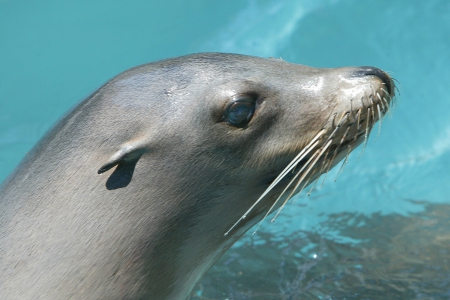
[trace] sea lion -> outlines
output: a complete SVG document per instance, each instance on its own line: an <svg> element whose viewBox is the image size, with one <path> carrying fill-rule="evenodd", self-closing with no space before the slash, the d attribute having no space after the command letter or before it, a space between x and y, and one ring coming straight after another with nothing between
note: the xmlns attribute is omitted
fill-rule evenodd
<svg viewBox="0 0 450 300"><path fill-rule="evenodd" d="M320 69L287 63L280 59L266 59L234 54L204 53L165 60L133 68L113 78L58 121L3 184L0 191L0 299L186 299L201 276L242 234L268 213L279 207L295 192L329 169L367 138L372 127L388 110L394 95L394 84L386 73L373 67Z"/></svg>

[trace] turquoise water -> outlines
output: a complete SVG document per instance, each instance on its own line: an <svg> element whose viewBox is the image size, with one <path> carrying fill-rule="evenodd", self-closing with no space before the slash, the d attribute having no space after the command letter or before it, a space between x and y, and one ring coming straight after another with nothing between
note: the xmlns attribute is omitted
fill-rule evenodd
<svg viewBox="0 0 450 300"><path fill-rule="evenodd" d="M450 81L450 1L371 0L251 1L119 1L22 1L0 0L0 182L4 179L42 135L65 111L114 75L130 67L159 59L203 51L217 51L279 57L289 61L319 67L374 65L390 72L397 81L400 93L394 113L383 122L380 136L376 142L374 133L364 154L357 162L358 149L337 181L333 182L336 170L330 174L324 186L318 186L309 197L300 195L274 224L265 223L255 236L249 234L226 254L210 271L199 286L193 299L390 299L450 299L450 100L448 89Z"/></svg>

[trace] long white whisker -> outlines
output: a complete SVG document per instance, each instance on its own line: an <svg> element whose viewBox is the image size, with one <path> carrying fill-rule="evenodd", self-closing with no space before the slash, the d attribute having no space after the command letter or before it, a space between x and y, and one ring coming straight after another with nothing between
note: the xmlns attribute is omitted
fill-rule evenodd
<svg viewBox="0 0 450 300"><path fill-rule="evenodd" d="M326 169L325 174L322 182L321 187L323 187L327 177L328 173L330 169L329 167L332 163L332 160L330 159L325 166L326 168L327 166L327 171Z"/></svg>
<svg viewBox="0 0 450 300"><path fill-rule="evenodd" d="M381 97L379 93L377 91L376 94L380 101L381 101Z"/></svg>
<svg viewBox="0 0 450 300"><path fill-rule="evenodd" d="M388 102L385 97L382 97L382 98L384 101L386 105L387 110L386 111L387 114L391 115L391 110Z"/></svg>
<svg viewBox="0 0 450 300"><path fill-rule="evenodd" d="M362 108L366 105L364 105L364 100L363 102L364 97L361 97L360 100L361 104L361 108ZM367 99L367 96L366 97Z"/></svg>
<svg viewBox="0 0 450 300"><path fill-rule="evenodd" d="M354 117L353 103L353 98L351 98L350 101L350 111L353 115Z"/></svg>
<svg viewBox="0 0 450 300"><path fill-rule="evenodd" d="M385 107L381 97L378 92L377 95L380 101L379 102L381 105L382 107L381 111L382 110L384 114L385 110ZM380 118L381 120L381 116L380 114Z"/></svg>
<svg viewBox="0 0 450 300"><path fill-rule="evenodd" d="M353 140L353 142L356 142L359 136L359 130L357 130L359 129L355 130L355 134Z"/></svg>
<svg viewBox="0 0 450 300"><path fill-rule="evenodd" d="M350 128L350 126L348 126L346 130L339 143L334 152L334 154L331 160L331 161L335 161L334 160L336 157L339 151L339 146L340 148L343 143L347 135Z"/></svg>
<svg viewBox="0 0 450 300"><path fill-rule="evenodd" d="M343 162L334 180L336 182L338 177L342 172L343 171L345 166L348 162L349 154L351 153L352 147L351 145L348 145L348 151L344 161Z"/></svg>
<svg viewBox="0 0 450 300"><path fill-rule="evenodd" d="M295 192L298 187L303 181L303 180L306 176L311 170L314 167L318 160L325 151L331 144L331 140L322 148L315 152L313 156L315 156L320 150L320 152L316 157L314 161L303 174L301 178L298 181L298 182L290 194L286 199L282 205L278 210L271 222L274 222L277 217L286 204L287 202L292 196ZM303 187L298 193L302 191L305 186L303 186Z"/></svg>
<svg viewBox="0 0 450 300"><path fill-rule="evenodd" d="M310 189L307 194L307 196L310 196L319 179L320 179L320 176L318 176L316 180L315 179L314 183Z"/></svg>
<svg viewBox="0 0 450 300"><path fill-rule="evenodd" d="M241 217L238 221L233 224L233 226L223 235L226 235L242 220L246 218L246 217L257 204L262 200L264 196L268 194L278 182L282 180L298 163L300 161L319 143L318 139L327 131L322 129L311 141L307 146L302 149L302 150L288 165L276 178L271 184L264 192L246 212Z"/></svg>
<svg viewBox="0 0 450 300"><path fill-rule="evenodd" d="M330 161L330 164L328 165L327 174L330 171L332 164L336 157L339 151L339 148L342 144L345 139L346 136L350 127L347 127L347 128L343 136L340 141L340 142L334 151L334 153Z"/></svg>
<svg viewBox="0 0 450 300"><path fill-rule="evenodd" d="M328 138L326 141L327 142L333 138L335 134L339 129L342 124L348 117L348 113L345 113L345 117L343 120L341 117L340 121L332 133Z"/></svg>
<svg viewBox="0 0 450 300"><path fill-rule="evenodd" d="M358 132L360 128L361 114L361 108L360 108L357 113L357 129L356 131Z"/></svg>
<svg viewBox="0 0 450 300"><path fill-rule="evenodd" d="M301 160L305 157L318 145L319 141L316 141L306 152L302 151L303 152L301 156L299 158L298 156L284 169L264 192L257 201L259 201L277 185L288 173L289 172L296 167ZM244 215L244 219L246 217L247 213Z"/></svg>
<svg viewBox="0 0 450 300"><path fill-rule="evenodd" d="M283 196L290 186L301 173L309 164L314 158L316 154L317 154L319 150L317 150L308 160L297 173L291 180L274 202L269 209L263 218L259 223L257 227L254 232L255 234L257 230L258 230L262 223L271 212L272 211L274 207L281 198ZM288 201L290 197L289 196L286 200L286 202Z"/></svg>
<svg viewBox="0 0 450 300"><path fill-rule="evenodd" d="M325 133L325 129L318 133L315 138L305 147L302 150L288 165L276 178L261 196L261 198L265 196L280 180L285 177L287 173L291 171L298 163L300 161L318 144L318 139Z"/></svg>
<svg viewBox="0 0 450 300"><path fill-rule="evenodd" d="M338 147L342 145L343 141L344 142L350 128L350 126L348 126L341 139Z"/></svg>
<svg viewBox="0 0 450 300"><path fill-rule="evenodd" d="M362 155L366 147L369 135L369 131L370 113L370 106L368 109L366 126L365 130L363 146L362 150L358 157L358 160Z"/></svg>
<svg viewBox="0 0 450 300"><path fill-rule="evenodd" d="M322 187L324 183L328 172L329 172L330 169L332 164L332 161L334 161L335 157L336 157L339 146L335 149L335 150L333 155L330 161L331 162L329 165L328 163L328 168L325 175L324 179L322 183ZM339 124L335 129L328 139L327 138L327 142L333 138L336 131L340 128L341 124ZM345 120L348 116L348 114L346 114L346 116L344 120L341 119L343 123ZM349 127L348 126L346 132L343 137L344 139L347 132ZM343 141L342 138L339 145L341 145ZM359 115L359 110L358 113Z"/></svg>
<svg viewBox="0 0 450 300"><path fill-rule="evenodd" d="M341 115L341 116L337 124L339 124L335 127L338 128L339 128L341 124L341 122L343 122L344 115L346 119L348 116L348 114L345 110Z"/></svg>
<svg viewBox="0 0 450 300"><path fill-rule="evenodd" d="M380 108L380 107L377 103L378 117L379 117L378 120L379 123L377 136L376 139L378 139L380 135L382 123L382 118Z"/></svg>
<svg viewBox="0 0 450 300"><path fill-rule="evenodd" d="M324 156L321 168L319 172L322 172L325 168L327 164L326 165L328 155L329 155L331 147L329 147L326 152Z"/></svg>
<svg viewBox="0 0 450 300"><path fill-rule="evenodd" d="M375 118L375 114L373 106L373 101L372 104L370 108L371 109L372 121L373 122L372 125L374 125L376 121Z"/></svg>
<svg viewBox="0 0 450 300"><path fill-rule="evenodd" d="M310 182L309 180L313 177L316 172L313 172L309 174L309 176L304 178L304 185L303 186L298 193L299 193L304 190L304 189ZM322 156L324 152L323 150L319 155L318 159L314 161L312 165L308 170L306 173L308 174L312 168L314 166L315 166L318 161ZM314 181L314 184L308 193L307 196L309 196L312 189L315 185L319 177ZM329 145L326 145L327 148L330 149ZM332 141L330 141L330 145L332 143ZM295 198L293 201L294 204L295 200ZM303 183L303 180L301 180L302 181ZM320 171L319 172L320 174ZM300 182L299 183L300 185ZM295 192L295 189L294 190Z"/></svg>
<svg viewBox="0 0 450 300"><path fill-rule="evenodd" d="M322 172L325 168L326 170L321 186L323 187L329 171L330 170L329 165L331 164L332 160L333 159L328 160L328 162L326 158L327 158L330 151L331 147L329 147L323 161L321 170L319 171ZM333 141L332 139L331 142Z"/></svg>

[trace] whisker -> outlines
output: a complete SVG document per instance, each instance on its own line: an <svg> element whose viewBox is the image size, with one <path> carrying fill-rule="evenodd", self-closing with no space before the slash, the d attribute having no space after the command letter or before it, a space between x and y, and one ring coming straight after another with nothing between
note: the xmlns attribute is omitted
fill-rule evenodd
<svg viewBox="0 0 450 300"><path fill-rule="evenodd" d="M363 98L365 97L361 97L360 100L361 104L361 108L363 108L365 106L364 103ZM366 97L367 99L367 96Z"/></svg>
<svg viewBox="0 0 450 300"><path fill-rule="evenodd" d="M246 218L246 217L253 209L273 188L280 181L288 174L290 170L294 168L309 152L316 147L319 142L318 140L327 130L322 129L311 141L307 146L303 148L300 152L276 178L271 184L264 192L255 202L241 217L238 221L233 224L230 228L224 235L228 235L229 232L234 229L235 226L242 220Z"/></svg>
<svg viewBox="0 0 450 300"><path fill-rule="evenodd" d="M382 98L386 105L387 110L386 112L389 116L393 116L391 114L391 109L388 102L385 97L382 97Z"/></svg>
<svg viewBox="0 0 450 300"><path fill-rule="evenodd" d="M338 145L334 151L334 153L330 161L331 162L328 166L328 168L327 173L331 168L332 162L334 161L339 151L340 146L342 145L346 137L351 126L348 126L340 141Z"/></svg>
<svg viewBox="0 0 450 300"><path fill-rule="evenodd" d="M378 115L378 123L379 121L378 126L379 124L378 129L378 131L376 139L377 141L380 135L382 123L382 118L380 108L380 107L377 103L376 107L377 105Z"/></svg>
<svg viewBox="0 0 450 300"><path fill-rule="evenodd" d="M359 128L360 128L359 124L361 116L360 111L361 113L361 109L359 109L357 115L358 119L357 117L357 123L355 133L355 137L353 139L354 143L358 138Z"/></svg>
<svg viewBox="0 0 450 300"><path fill-rule="evenodd" d="M400 82L395 78L392 78L394 82L395 80L396 83L398 83L394 85L394 89L397 90L398 94L401 95L400 92L399 87L398 89L397 85L398 84L399 85L401 86Z"/></svg>
<svg viewBox="0 0 450 300"><path fill-rule="evenodd" d="M366 110L368 111L367 115L367 119L365 131L364 138L363 147L361 152L358 157L358 160L361 157L365 150L367 143L369 135L369 130L370 112L371 111L370 107Z"/></svg>
<svg viewBox="0 0 450 300"><path fill-rule="evenodd" d="M340 126L344 116L345 115L348 113L344 111L345 112L342 112L341 116L337 124L339 125L336 125L336 129L337 128Z"/></svg>
<svg viewBox="0 0 450 300"><path fill-rule="evenodd" d="M307 194L308 197L309 195L310 197L311 193L316 185L320 177L319 175L316 180L315 179L314 183L310 189Z"/></svg>
<svg viewBox="0 0 450 300"><path fill-rule="evenodd" d="M342 137L338 146L339 148L345 140L346 137L350 128L350 126L348 126Z"/></svg>
<svg viewBox="0 0 450 300"><path fill-rule="evenodd" d="M257 230L258 230L262 223L272 211L275 206L288 189L290 186L301 173L308 165L314 158L320 149L316 151L310 158L302 167L298 172L291 180L274 202L271 206L267 212L264 216L262 220L261 220L253 233L254 234L255 234ZM291 198L289 196L285 201L283 205Z"/></svg>
<svg viewBox="0 0 450 300"><path fill-rule="evenodd" d="M283 190L274 203L271 208L273 207L284 194L288 189L293 182L294 182L297 177L301 175L303 170L310 164L322 148L319 148L309 159L302 167L292 179L289 183ZM288 196L286 201L290 200L290 196ZM297 187L297 185L294 189L294 192ZM268 213L270 213L271 209L270 208Z"/></svg>
<svg viewBox="0 0 450 300"><path fill-rule="evenodd" d="M327 151L324 158L320 172L321 172L329 166L329 162L333 161L332 160L331 158L328 162L327 159L327 158L331 148L329 147L327 150ZM324 184L328 174L329 170L329 168L325 171L324 178L322 182L321 186L322 188ZM333 141L332 139L331 142Z"/></svg>
<svg viewBox="0 0 450 300"><path fill-rule="evenodd" d="M339 150L337 147L334 151L334 153L332 157L329 162L327 172L326 170L327 174L329 172L334 161L338 153L338 149Z"/></svg>
<svg viewBox="0 0 450 300"><path fill-rule="evenodd" d="M307 146L303 148L303 149L288 165L277 177L272 183L267 190L263 193L261 197L265 196L269 190L273 188L282 178L284 178L287 173L297 165L299 161L300 161L318 144L318 140L325 132L325 130L321 130L316 136Z"/></svg>
<svg viewBox="0 0 450 300"><path fill-rule="evenodd" d="M304 184L302 188L300 189L299 194L310 182L311 184L310 180L314 175L317 171L313 171L312 173L308 173L308 176L303 179L302 182L304 182ZM294 204L296 199L297 198L293 198L292 203ZM317 162L318 161L314 161L313 164L316 164ZM320 159L320 157L317 158ZM295 192L295 189L294 190Z"/></svg>
<svg viewBox="0 0 450 300"><path fill-rule="evenodd" d="M380 96L381 111L384 113L385 113L386 109L384 106L383 100L382 100ZM381 120L381 116L380 114L380 118Z"/></svg>
<svg viewBox="0 0 450 300"><path fill-rule="evenodd" d="M354 117L353 103L353 99L354 98L350 99L350 111L353 115Z"/></svg>
<svg viewBox="0 0 450 300"><path fill-rule="evenodd" d="M381 102L381 97L379 93L377 91L376 94L377 96L380 100Z"/></svg>
<svg viewBox="0 0 450 300"><path fill-rule="evenodd" d="M344 112L345 116L345 119L341 118L340 122L338 124L326 141L327 142L333 138L335 134L339 129L344 121L346 120L348 116L348 112Z"/></svg>
<svg viewBox="0 0 450 300"><path fill-rule="evenodd" d="M358 132L360 128L361 114L361 108L360 108L357 113L357 129L356 131Z"/></svg>
<svg viewBox="0 0 450 300"><path fill-rule="evenodd" d="M382 111L385 112L385 107L381 97L379 93L377 93L377 95L380 101L378 102L380 103L382 107ZM381 119L381 115L379 115L380 120Z"/></svg>
<svg viewBox="0 0 450 300"><path fill-rule="evenodd" d="M372 104L370 108L371 109L372 121L373 122L372 125L375 124L376 121L375 116L374 107L373 109L374 105L373 103L371 98L371 100Z"/></svg>
<svg viewBox="0 0 450 300"><path fill-rule="evenodd" d="M332 163L332 159L331 159L324 165L327 167L328 167L324 175L324 178L322 182L321 187L323 187L329 171L330 169L329 167Z"/></svg>
<svg viewBox="0 0 450 300"><path fill-rule="evenodd" d="M331 168L332 162L333 162L337 154L339 146L341 145L343 140L341 139L340 143L336 149L335 148L333 156L330 161L331 162L329 165L328 163L328 168L326 172L327 174ZM327 142L332 139L337 130L340 128L341 124L339 124L335 129L328 139ZM343 137L344 139L346 134L349 128L348 126L346 132ZM322 186L325 181L326 177L326 174L322 184ZM346 116L344 120L342 122L348 117L348 114L346 114ZM358 113L359 115L359 112Z"/></svg>
<svg viewBox="0 0 450 300"><path fill-rule="evenodd" d="M329 165L328 163L328 168L326 172L328 173L330 171L332 164L336 157L339 152L339 149L342 144L343 143L350 128L350 126L348 126L338 145L334 151L334 153L331 159ZM324 183L325 179L323 182Z"/></svg>
<svg viewBox="0 0 450 300"><path fill-rule="evenodd" d="M345 166L348 162L349 154L351 153L352 147L349 143L348 148L348 150L345 158L334 180L334 182L336 182L338 177L342 172L343 171Z"/></svg>
<svg viewBox="0 0 450 300"><path fill-rule="evenodd" d="M298 182L290 194L286 199L278 210L271 222L274 222L279 214L286 204L289 199L290 199L297 189L298 187L303 181L306 176L311 170L314 167L318 160L325 151L331 144L330 140L323 148L319 149L315 152L313 156L316 156L314 161L302 175L302 176L298 181ZM302 193L301 192L305 186L305 184L300 191L296 194ZM320 152L317 156L315 155L319 152L320 150Z"/></svg>
<svg viewBox="0 0 450 300"><path fill-rule="evenodd" d="M329 147L326 152L323 159L322 166L319 172L322 172L323 171L325 166L326 166L327 158L330 152L330 149L332 148ZM332 139L331 140L332 142Z"/></svg>
<svg viewBox="0 0 450 300"><path fill-rule="evenodd" d="M303 151L295 158L291 161L291 162L277 177L265 191L260 197L261 198L263 197L274 187L286 176L288 172L295 169L300 161L305 157L318 145L319 141L316 141L307 151ZM299 156L301 154L300 158Z"/></svg>

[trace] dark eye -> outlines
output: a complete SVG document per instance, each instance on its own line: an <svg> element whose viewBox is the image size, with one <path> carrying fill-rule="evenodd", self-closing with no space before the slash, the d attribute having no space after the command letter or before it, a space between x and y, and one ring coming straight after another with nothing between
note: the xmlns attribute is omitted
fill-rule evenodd
<svg viewBox="0 0 450 300"><path fill-rule="evenodd" d="M241 97L235 100L230 104L228 106L225 111L224 115L224 119L227 123L236 127L243 127L250 122L254 112L255 108L255 98L248 96L244 96L246 97Z"/></svg>

